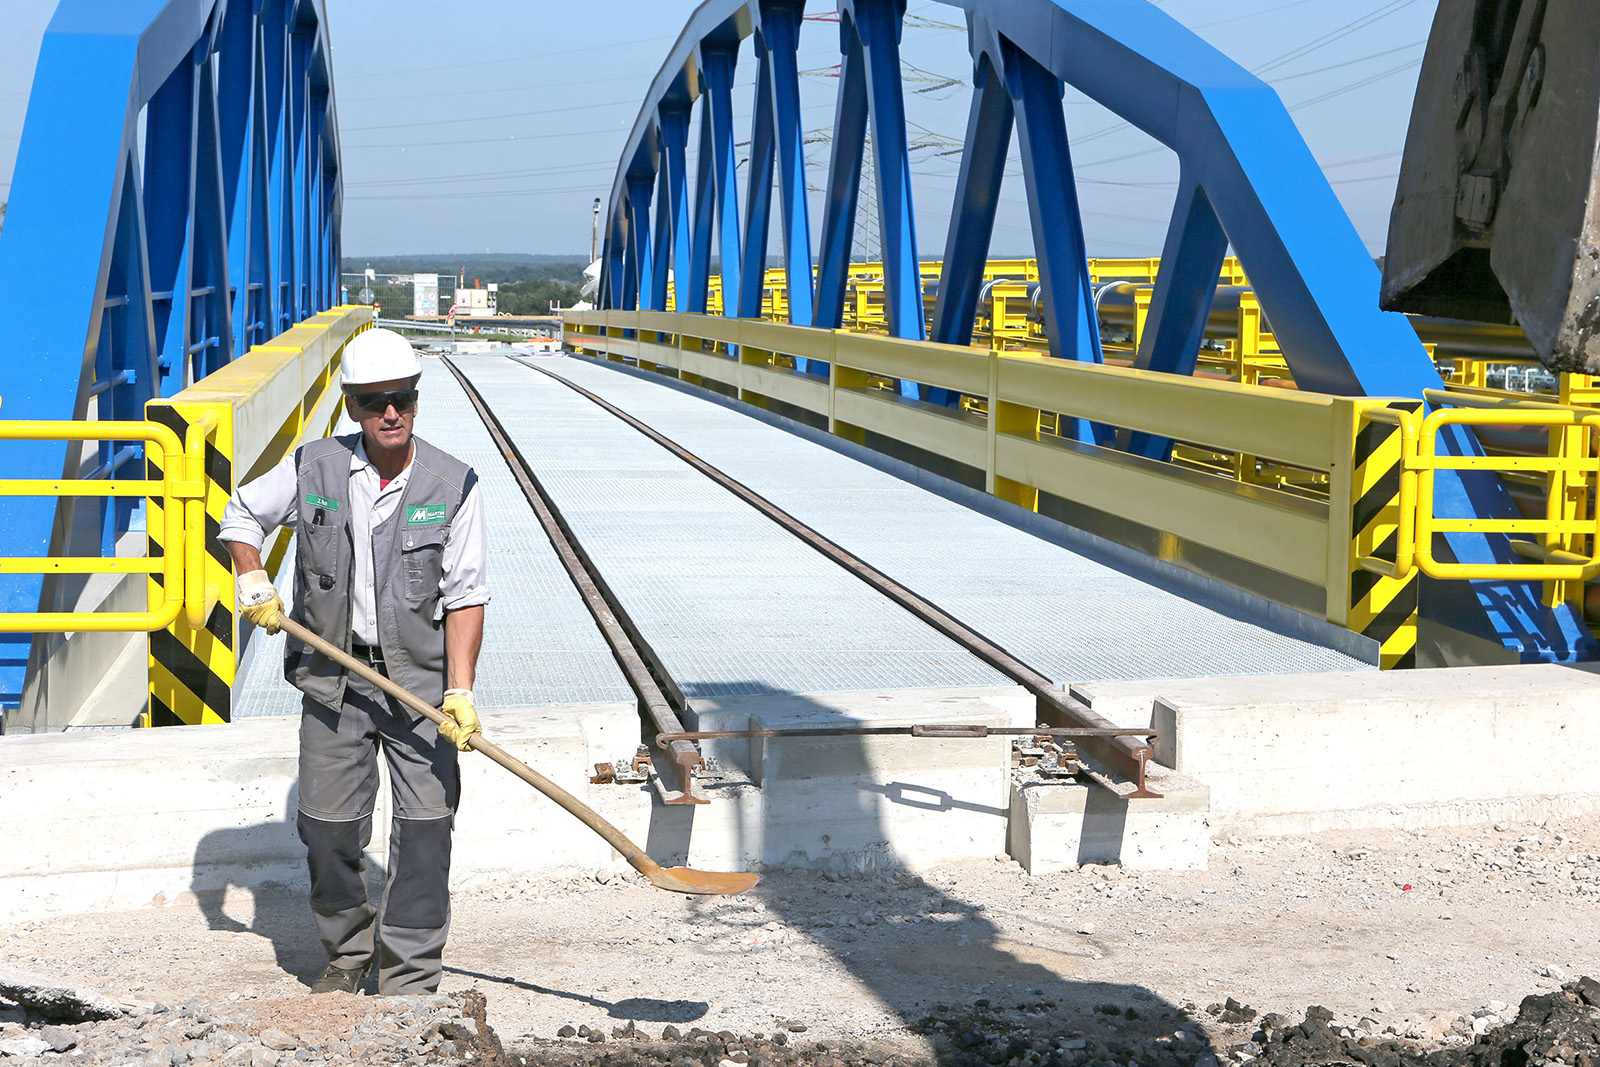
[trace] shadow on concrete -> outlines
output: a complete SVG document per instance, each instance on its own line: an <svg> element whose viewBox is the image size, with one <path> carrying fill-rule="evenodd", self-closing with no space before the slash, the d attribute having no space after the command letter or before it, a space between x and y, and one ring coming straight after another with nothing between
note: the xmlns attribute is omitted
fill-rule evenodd
<svg viewBox="0 0 1600 1067"><path fill-rule="evenodd" d="M445 972L518 988L540 994L573 1001L606 1010L610 1018L657 1023L691 1023L705 1016L709 1010L709 1003L702 1001L678 1000L664 1000L653 998L628 998L614 1002L571 991L550 988L508 976L499 976L448 965L444 965Z"/></svg>
<svg viewBox="0 0 1600 1067"><path fill-rule="evenodd" d="M192 865L191 890L210 930L254 934L271 942L277 966L309 986L328 964L308 911L304 852L296 831L297 784L288 790L282 819L210 831L196 844ZM386 880L383 865L369 852L366 859L369 894ZM232 915L229 910L249 912L248 925ZM278 871L263 873L268 866Z"/></svg>
<svg viewBox="0 0 1600 1067"><path fill-rule="evenodd" d="M931 876L909 870L892 848L882 813L900 805L925 812L981 812L1003 818L1009 810L983 801L992 798L953 797L935 784L915 781L915 772L897 768L885 782L858 738L834 738L838 761L832 771L856 781L862 809L888 799L874 829L855 835L855 846L821 853L763 857L763 881L749 895L762 901L764 911L741 905L743 898L691 898L694 924L714 935L699 946L713 957L724 954L730 964L758 960L762 949L733 943L775 919L835 959L906 1026L937 1039L944 1063L1015 1062L1015 1056L1049 1051L1064 1041L1087 1040L1089 1053L1102 1059L1162 1061L1163 1051L1174 1051L1187 1063L1206 1056L1209 1045L1179 1006L1136 984L1074 978L1074 974L1092 964L1099 971L1126 950L1106 938L1076 933L1082 911L1065 921L1039 914L1027 940L1006 933L986 913L986 902L958 896L959 868L946 868ZM648 851L659 863L686 863L696 808L666 807L658 802L652 814ZM757 850L776 836L752 826L745 839ZM790 692L781 695L815 706L819 718L838 713ZM761 688L748 683L734 690L739 696ZM716 696L734 688L720 683Z"/></svg>

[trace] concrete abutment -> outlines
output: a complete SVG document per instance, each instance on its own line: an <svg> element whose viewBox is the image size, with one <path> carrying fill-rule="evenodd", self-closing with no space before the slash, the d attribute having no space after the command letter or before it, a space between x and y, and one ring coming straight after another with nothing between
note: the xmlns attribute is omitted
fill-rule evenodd
<svg viewBox="0 0 1600 1067"><path fill-rule="evenodd" d="M843 872L888 867L919 869L1007 852L1036 875L1087 863L1119 863L1134 869L1204 869L1213 834L1291 835L1329 828L1424 826L1600 811L1600 681L1591 670L1537 665L1376 674L1369 672L1093 684L1074 688L1099 713L1124 726L1154 725L1161 761L1151 778L1160 800L1119 800L1101 788L1012 769L1007 741L855 736L707 742L709 806L663 806L647 784L591 784L595 763L626 762L638 743L638 720L632 704L598 704L484 711L487 734L599 810L661 861L714 869L806 867ZM241 894L304 885L303 852L294 832L297 720L283 717L218 726L13 736L0 740L0 787L15 827L0 855L0 914L13 920L191 902L222 908ZM487 761L466 756L453 881L462 887L620 870L622 860L572 817ZM697 701L693 730L957 722L1027 726L1034 702L1020 687L983 687L866 693L766 694ZM387 810L381 796L370 856L384 856Z"/></svg>

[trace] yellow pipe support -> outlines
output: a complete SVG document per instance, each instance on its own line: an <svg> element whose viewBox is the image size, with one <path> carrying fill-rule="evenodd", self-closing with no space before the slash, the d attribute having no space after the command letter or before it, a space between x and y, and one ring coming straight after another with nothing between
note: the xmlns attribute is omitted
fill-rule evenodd
<svg viewBox="0 0 1600 1067"><path fill-rule="evenodd" d="M147 497L160 494L163 485L160 481L136 480L99 481L93 480L0 479L0 496L99 497ZM4 431L0 428L0 439L5 439Z"/></svg>
<svg viewBox="0 0 1600 1067"><path fill-rule="evenodd" d="M161 558L137 557L13 557L0 559L0 574L48 574L155 573L164 571L164 562Z"/></svg>
<svg viewBox="0 0 1600 1067"><path fill-rule="evenodd" d="M184 513L187 535L184 541L185 577L184 593L185 615L190 627L197 630L203 628L220 594L215 584L205 580L204 553L206 523L205 458L206 439L216 430L220 420L216 414L206 414L189 423L186 429L183 467Z"/></svg>
<svg viewBox="0 0 1600 1067"><path fill-rule="evenodd" d="M1466 465L1461 458L1436 455L1439 429L1451 425L1486 426L1542 426L1554 430L1581 427L1591 429L1600 428L1600 412L1541 403L1511 404L1503 402L1484 404L1475 399L1469 406L1437 410L1423 419L1415 453L1406 463L1419 474L1415 544L1416 565L1424 574L1441 579L1482 579L1554 581L1585 581L1600 573L1600 516L1587 520L1552 519L1508 520L1435 518L1434 482L1437 469L1537 470L1578 475L1585 486L1600 470L1600 461L1591 455L1532 458L1504 458ZM1517 533L1575 534L1589 537L1596 550L1592 555L1575 554L1559 548L1544 553L1544 562L1524 564L1467 564L1439 561L1431 552L1434 533L1458 531Z"/></svg>
<svg viewBox="0 0 1600 1067"><path fill-rule="evenodd" d="M1366 420L1392 423L1399 426L1403 461L1399 469L1396 545L1396 559L1392 562L1366 555L1359 557L1358 564L1365 570L1393 579L1404 579L1410 575L1415 565L1416 528L1419 491L1419 472L1407 459L1415 455L1422 422L1421 413L1397 408L1368 408L1361 413Z"/></svg>
<svg viewBox="0 0 1600 1067"><path fill-rule="evenodd" d="M1425 416L1416 401L1356 399L1065 361L999 348L1031 341L1030 326L1004 309L1008 283L994 285L989 350L700 315L628 311L573 312L564 320L567 343L613 360L641 360L707 386L715 383L760 406L775 400L826 418L831 431L855 441L877 433L982 471L989 491L1030 507L1041 491L1230 555L1271 572L1325 589L1329 618L1359 631L1393 617L1394 585L1421 574L1452 579L1545 580L1548 596L1571 597L1575 582L1600 573L1600 524L1588 518L1591 484L1600 474L1590 437L1600 426L1600 411L1455 389L1427 391L1426 400L1442 409ZM1439 470L1478 470L1546 479L1547 509L1543 519L1436 518L1434 483ZM1161 463L1039 439L1038 426L1055 426L1057 418L1082 418L1175 439L1196 462ZM1438 455L1437 433L1450 425L1545 427L1558 436L1545 456L1486 457ZM1434 534L1461 530L1539 537L1536 561L1525 564L1456 564L1433 558ZM953 411L904 400L883 387L896 377L939 385L973 398L972 410ZM1355 445L1362 425L1390 423L1397 431L1365 455ZM800 356L830 362L828 381L793 373L791 360ZM1405 662L1410 646L1391 633L1384 644L1385 666ZM1370 571L1389 581L1380 586L1350 582L1354 571ZM1251 347L1273 344L1271 336L1249 328L1242 332ZM853 275L860 293L882 283ZM1392 542L1392 560L1373 554ZM1324 486L1339 499L1323 504Z"/></svg>
<svg viewBox="0 0 1600 1067"><path fill-rule="evenodd" d="M162 584L159 598L152 592L147 612L0 612L0 632L73 632L152 631L163 629L176 619L184 607L184 553L176 551L165 553L158 561L148 557L124 558L53 557L0 559L0 573L161 573ZM174 431L155 422L0 420L0 440L59 440L64 441L143 440L161 450L168 473L178 471L184 449ZM168 545L183 547L185 534L179 509L172 505L181 498L182 487L177 476L169 475L160 481L91 482L87 480L62 480L68 491L52 494L78 496L127 496L126 487L141 486L149 496L161 496ZM10 480L0 484L0 493L18 492L36 496L41 485L58 484L47 480ZM118 492L105 491L115 485Z"/></svg>

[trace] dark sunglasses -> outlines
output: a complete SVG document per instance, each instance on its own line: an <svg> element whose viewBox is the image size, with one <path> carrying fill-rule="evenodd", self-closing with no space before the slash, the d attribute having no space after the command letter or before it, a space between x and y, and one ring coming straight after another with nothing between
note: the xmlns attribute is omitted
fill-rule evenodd
<svg viewBox="0 0 1600 1067"><path fill-rule="evenodd" d="M361 392L347 394L349 398L360 409L373 414L383 414L392 405L399 414L414 410L420 392L415 388L383 392Z"/></svg>

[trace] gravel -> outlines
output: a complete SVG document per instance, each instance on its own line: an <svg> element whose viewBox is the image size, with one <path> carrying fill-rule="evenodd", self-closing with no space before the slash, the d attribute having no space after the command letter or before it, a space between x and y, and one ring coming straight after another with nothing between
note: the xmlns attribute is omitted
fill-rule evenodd
<svg viewBox="0 0 1600 1067"><path fill-rule="evenodd" d="M27 1061L64 1067L378 1067L470 1062L488 1067L512 1067L497 1038L484 1019L485 998L470 989L447 996L375 998L341 994L284 998L253 1003L208 1005L194 999L177 1009L163 1004L130 1006L111 1019L48 1023L32 1008L23 1009L23 1021L0 1022L0 1064ZM63 1014L57 1005L50 1018L60 1020ZM0 1005L15 1009L21 1006L1 1001Z"/></svg>
<svg viewBox="0 0 1600 1067"><path fill-rule="evenodd" d="M572 1063L575 1067L783 1067L943 1063L1014 1067L1332 1063L1584 1063L1593 984L1570 976L1600 974L1591 872L1600 868L1600 827L1580 820L1438 829L1341 831L1296 838L1218 839L1205 872L1140 872L1102 865L1032 877L1005 858L950 865L914 875L864 864L770 873L745 897L696 900L651 891L629 872L467 887L455 893L443 997L412 1004L367 996L308 996L304 987L324 966L300 893L266 891L121 913L0 924L0 957L44 978L40 983L96 995L126 1015L96 1022L54 1019L0 1000L0 1067L14 1059L123 1067L318 1067L351 1063L419 1067L438 1062ZM487 1011L475 1035L446 1035L441 1023L474 1018L463 997L477 997ZM506 1051L485 1042L498 1031Z"/></svg>

